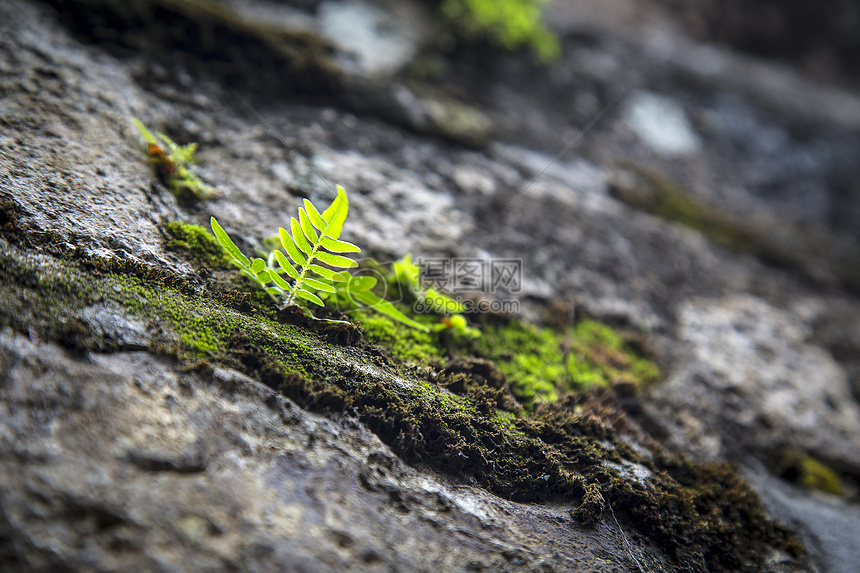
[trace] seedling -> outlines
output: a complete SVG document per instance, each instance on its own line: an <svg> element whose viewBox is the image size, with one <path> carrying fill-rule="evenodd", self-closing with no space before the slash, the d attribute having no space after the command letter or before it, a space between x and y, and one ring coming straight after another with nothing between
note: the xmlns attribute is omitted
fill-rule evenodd
<svg viewBox="0 0 860 573"><path fill-rule="evenodd" d="M412 262L411 255L407 255L392 264L392 279L406 289L414 298L417 306L443 316L438 324L434 325L434 330L451 332L458 336L476 338L480 336L480 332L477 328L469 327L465 318L461 313L466 311L466 305L431 288L425 288L420 282L420 267Z"/></svg>
<svg viewBox="0 0 860 573"><path fill-rule="evenodd" d="M199 200L210 199L217 196L215 189L201 180L190 166L198 164L196 156L197 144L179 145L159 131L154 136L137 118L130 118L147 144L147 149L151 162L155 164L159 177L173 194L181 198Z"/></svg>
<svg viewBox="0 0 860 573"><path fill-rule="evenodd" d="M351 306L366 306L419 330L430 331L429 327L409 318L371 290L377 285L377 278L351 275L346 269L358 267L358 263L342 254L360 252L360 247L339 238L349 210L348 198L344 189L337 185L337 195L330 206L320 213L310 200L304 199L304 207L299 207L298 218L290 219L290 231L279 227L280 248L273 249L265 259L258 257L249 260L238 248L213 216L209 222L218 241L241 272L259 285L283 308L297 306L310 318L315 318L308 305L324 306L328 300ZM332 322L344 322L330 319L320 319Z"/></svg>

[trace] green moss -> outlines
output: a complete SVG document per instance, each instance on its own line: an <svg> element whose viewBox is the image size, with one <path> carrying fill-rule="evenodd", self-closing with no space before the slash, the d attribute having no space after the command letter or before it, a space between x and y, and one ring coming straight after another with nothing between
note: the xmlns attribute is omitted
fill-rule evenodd
<svg viewBox="0 0 860 573"><path fill-rule="evenodd" d="M800 462L801 474L799 482L805 487L822 491L836 495L844 495L844 487L842 481L836 472L824 464L810 457L805 457Z"/></svg>
<svg viewBox="0 0 860 573"><path fill-rule="evenodd" d="M781 454L774 468L777 474L790 481L804 488L817 490L839 496L845 496L845 486L838 473L820 461L801 452L789 451Z"/></svg>
<svg viewBox="0 0 860 573"><path fill-rule="evenodd" d="M375 312L369 309L359 309L351 313L354 319L361 323L366 338L389 349L394 356L401 360L418 364L425 364L435 359L442 359L445 355L445 349L440 343L439 334L435 332L423 332L396 321L380 313ZM432 324L439 320L429 315L420 315L413 318L419 322L426 324ZM406 308L400 308L401 312L407 312Z"/></svg>
<svg viewBox="0 0 860 573"><path fill-rule="evenodd" d="M204 263L213 268L230 268L230 260L213 235L206 228L196 225L172 220L165 225L165 229L172 238L165 244L166 248L187 253L191 261Z"/></svg>
<svg viewBox="0 0 860 573"><path fill-rule="evenodd" d="M575 325L570 341L571 353L566 360L574 387L584 390L593 385L628 384L636 390L659 379L659 370L654 362L639 356L626 344L618 332L605 325L593 320L585 319Z"/></svg>
<svg viewBox="0 0 860 573"><path fill-rule="evenodd" d="M500 370L506 374L512 392L525 407L531 409L538 400L554 401L558 399L557 389L565 386L566 370L564 364L564 357L559 338L551 329L538 327L514 321L504 325L487 325L482 328L482 337L476 341L478 351L497 362Z"/></svg>
<svg viewBox="0 0 860 573"><path fill-rule="evenodd" d="M501 325L487 325L482 328L483 336L476 342L479 352L497 362L499 367L507 376L511 391L526 408L531 409L540 400L555 402L561 393L573 390L583 391L598 386L625 384L637 389L659 378L659 370L653 362L639 356L626 345L620 335L609 327L592 320L583 320L572 328L562 332L514 321Z"/></svg>
<svg viewBox="0 0 860 573"><path fill-rule="evenodd" d="M546 63L558 57L560 49L558 38L545 25L542 18L543 7L549 0L444 0L441 7L442 13L466 39L483 37L507 50L515 50L527 47L531 48L537 57Z"/></svg>

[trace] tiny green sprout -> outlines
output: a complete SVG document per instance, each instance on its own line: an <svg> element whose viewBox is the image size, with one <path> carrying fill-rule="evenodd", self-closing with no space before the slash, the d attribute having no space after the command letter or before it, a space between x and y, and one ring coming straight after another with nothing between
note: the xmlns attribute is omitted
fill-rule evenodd
<svg viewBox="0 0 860 573"><path fill-rule="evenodd" d="M392 279L407 289L416 300L417 306L438 314L447 315L465 312L467 307L462 303L432 288L424 288L420 283L420 267L412 262L411 255L407 255L392 264Z"/></svg>
<svg viewBox="0 0 860 573"><path fill-rule="evenodd" d="M355 261L338 253L360 252L360 248L353 244L338 239L348 213L348 198L343 188L338 186L337 195L331 205L321 214L309 200L304 200L304 207L299 209L299 217L290 219L290 231L280 227L279 234L282 250L273 250L267 260L260 258L248 259L236 246L214 217L210 221L213 233L232 261L247 276L257 283L283 307L297 305L308 311L306 304L325 305L317 293L336 293L335 283L347 281L349 275L338 270L358 266Z"/></svg>
<svg viewBox="0 0 860 573"><path fill-rule="evenodd" d="M434 325L433 330L450 333L457 337L478 338L481 334L479 328L469 327L466 318L461 314L467 310L466 305L432 288L424 288L420 281L420 267L412 262L412 256L408 254L392 264L391 280L395 281L405 288L415 300L416 308L443 315L438 324Z"/></svg>
<svg viewBox="0 0 860 573"><path fill-rule="evenodd" d="M459 338L478 338L482 335L478 328L468 326L468 322L463 315L458 313L451 316L443 316L439 323L433 328L437 331L448 332Z"/></svg>
<svg viewBox="0 0 860 573"><path fill-rule="evenodd" d="M151 161L156 165L158 174L173 194L185 199L210 199L217 196L215 189L201 180L190 166L198 164L196 156L197 144L179 145L159 131L154 135L137 119L132 117L131 121L136 127L147 144L147 148Z"/></svg>
<svg viewBox="0 0 860 573"><path fill-rule="evenodd" d="M370 289L377 285L377 279L373 277L350 277L344 288L338 289L337 300L345 306L368 307L408 326L426 332L431 331L429 327L410 318L397 309L394 305L375 294Z"/></svg>

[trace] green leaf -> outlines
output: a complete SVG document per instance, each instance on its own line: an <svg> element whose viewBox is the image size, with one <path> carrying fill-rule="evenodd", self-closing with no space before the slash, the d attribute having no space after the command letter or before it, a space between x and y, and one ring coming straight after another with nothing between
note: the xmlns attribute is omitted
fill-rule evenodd
<svg viewBox="0 0 860 573"><path fill-rule="evenodd" d="M323 247L332 252L336 253L357 252L362 251L359 247L351 243L334 239L327 237L321 237L320 243Z"/></svg>
<svg viewBox="0 0 860 573"><path fill-rule="evenodd" d="M132 122L139 131L143 137L147 142L152 144L159 145L157 140L151 132L136 118L132 117L131 120Z"/></svg>
<svg viewBox="0 0 860 573"><path fill-rule="evenodd" d="M275 299L279 299L283 294L283 290L276 287L265 287L265 292Z"/></svg>
<svg viewBox="0 0 860 573"><path fill-rule="evenodd" d="M433 307L433 311L443 314L452 314L465 312L466 308L464 304L441 293L429 287L424 294L426 303Z"/></svg>
<svg viewBox="0 0 860 573"><path fill-rule="evenodd" d="M334 239L339 237L348 214L349 204L345 190L339 185L337 185L337 195L330 206L323 212L322 216L328 224L324 235Z"/></svg>
<svg viewBox="0 0 860 573"><path fill-rule="evenodd" d="M288 275L295 280L299 280L299 274L286 257L280 250L274 251L278 264L284 271Z"/></svg>
<svg viewBox="0 0 860 573"><path fill-rule="evenodd" d="M299 288L295 293L298 297L318 305L320 306L324 306L323 301L319 297L312 293Z"/></svg>
<svg viewBox="0 0 860 573"><path fill-rule="evenodd" d="M306 265L306 260L299 250L296 244L290 235L282 226L279 230L279 235L281 243L287 253L294 262L301 267Z"/></svg>
<svg viewBox="0 0 860 573"><path fill-rule="evenodd" d="M420 323L406 316L390 303L382 299L370 291L358 291L360 292L351 293L354 299L355 299L376 311L386 315L395 320L412 327L425 332L431 332L430 328L426 325Z"/></svg>
<svg viewBox="0 0 860 573"><path fill-rule="evenodd" d="M342 256L319 251L316 254L317 259L326 264L340 268L351 268L359 266L354 260Z"/></svg>
<svg viewBox="0 0 860 573"><path fill-rule="evenodd" d="M214 217L211 217L210 221L210 225L219 243L235 262L245 268L250 268L250 262L246 256L242 254L240 250L236 246Z"/></svg>
<svg viewBox="0 0 860 573"><path fill-rule="evenodd" d="M313 251L312 247L308 243L298 221L293 217L290 222L291 225L292 237L299 249L306 254L310 256Z"/></svg>
<svg viewBox="0 0 860 573"><path fill-rule="evenodd" d="M300 208L299 211L299 217L300 225L304 234L310 242L311 244L315 245L319 243L319 238L306 211Z"/></svg>
<svg viewBox="0 0 860 573"><path fill-rule="evenodd" d="M285 281L284 279L274 272L270 272L270 275L273 281L277 286L286 291L290 292L292 288L290 284Z"/></svg>
<svg viewBox="0 0 860 573"><path fill-rule="evenodd" d="M303 202L310 219L314 226L321 232L325 231L327 223L323 217L318 211L311 201L304 199Z"/></svg>
<svg viewBox="0 0 860 573"><path fill-rule="evenodd" d="M344 282L347 280L341 272L334 271L330 269L318 265L312 264L309 266L309 270L322 277L331 281L338 282Z"/></svg>
<svg viewBox="0 0 860 573"><path fill-rule="evenodd" d="M366 291L372 289L378 282L375 277L359 276L355 277L351 277L346 286L346 287L349 292L358 291Z"/></svg>
<svg viewBox="0 0 860 573"><path fill-rule="evenodd" d="M316 290L329 293L336 293L337 291L332 285L316 280L309 278L305 277L303 280L303 286L307 286Z"/></svg>
<svg viewBox="0 0 860 573"><path fill-rule="evenodd" d="M260 258L254 258L251 264L251 271L255 274L260 274L266 267L266 261Z"/></svg>

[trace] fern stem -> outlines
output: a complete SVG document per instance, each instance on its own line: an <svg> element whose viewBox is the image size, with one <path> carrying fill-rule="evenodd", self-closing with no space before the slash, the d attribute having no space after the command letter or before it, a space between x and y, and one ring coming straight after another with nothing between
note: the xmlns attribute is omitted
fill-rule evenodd
<svg viewBox="0 0 860 573"><path fill-rule="evenodd" d="M295 280L293 287L285 303L285 306L290 306L295 298L297 292L301 287L305 275L313 261L316 253L320 246L322 237L321 236L319 242L315 244L310 254L308 254L305 263L301 268L298 279Z"/></svg>

